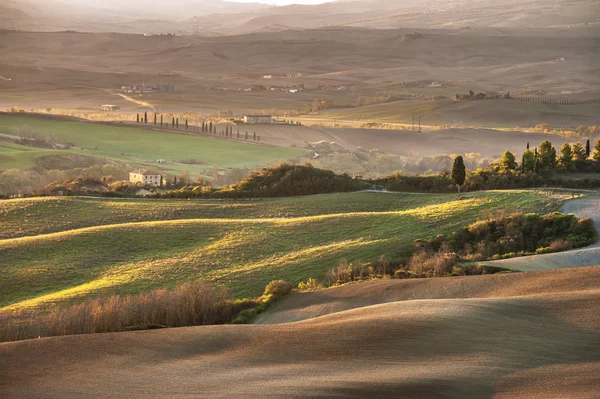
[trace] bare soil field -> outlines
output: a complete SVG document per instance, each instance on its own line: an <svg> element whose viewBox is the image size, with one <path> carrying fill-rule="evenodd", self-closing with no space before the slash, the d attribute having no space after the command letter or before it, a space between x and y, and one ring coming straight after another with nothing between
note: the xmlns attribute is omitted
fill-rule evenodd
<svg viewBox="0 0 600 399"><path fill-rule="evenodd" d="M595 310L600 306L600 267L558 271L415 281L384 281L356 284L320 292L292 296L270 315L271 319L303 301L307 307L336 308L331 311L312 311L313 316L326 315L294 323L262 325L197 327L83 336L71 336L0 344L0 394L13 398L143 397L210 398L236 397L257 398L345 397L444 398L531 398L550 397L593 398L600 380L600 317ZM411 298L404 290L418 293ZM299 312L311 313L298 306Z"/></svg>
<svg viewBox="0 0 600 399"><path fill-rule="evenodd" d="M334 101L337 106L354 106L359 96L383 94L451 98L470 89L479 92L519 93L524 90L542 89L550 95L560 96L562 91L574 91L576 95L599 96L600 80L594 66L600 58L598 48L599 29L593 25L568 29L560 26L543 30L496 28L420 30L418 36L408 29L325 28L316 30L254 33L236 36L147 36L136 34L58 32L52 33L0 31L0 45L3 55L0 65L0 107L79 109L93 111L108 103L122 106L124 112L136 113L141 106L127 101L113 93L123 84L173 84L177 89L172 93L146 93L136 99L150 104L161 112L194 112L206 114L229 109L236 114L269 112L276 108L285 113L306 110L315 98ZM583 106L547 106L515 102L484 101L445 105L439 113L430 102L397 101L393 103L367 107L322 111L316 118L407 123L415 113L423 114L423 124L498 127L530 126L540 123L568 126L600 124L595 107ZM279 91L245 91L254 86L294 86L304 84L305 91L294 93ZM432 81L443 82L441 87L427 88L422 85Z"/></svg>
<svg viewBox="0 0 600 399"><path fill-rule="evenodd" d="M404 156L417 155L421 157L442 154L450 154L479 153L484 157L496 158L501 156L506 149L518 154L523 152L528 142L534 147L546 139L557 145L567 140L557 135L512 131L501 131L486 129L476 129L462 128L444 129L419 132L410 130L367 129L341 128L311 126L307 127L268 125L241 125L239 131L257 132L266 143L277 145L305 147L307 142L312 143L322 141L333 142L349 150L353 150L359 147L367 150L376 149L391 154Z"/></svg>

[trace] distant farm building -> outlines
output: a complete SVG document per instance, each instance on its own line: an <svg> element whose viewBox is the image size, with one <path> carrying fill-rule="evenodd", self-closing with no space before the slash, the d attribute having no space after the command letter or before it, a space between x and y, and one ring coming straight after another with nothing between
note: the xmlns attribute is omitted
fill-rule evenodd
<svg viewBox="0 0 600 399"><path fill-rule="evenodd" d="M117 105L102 105L101 108L102 111L117 111L121 109L121 107Z"/></svg>
<svg viewBox="0 0 600 399"><path fill-rule="evenodd" d="M437 88L442 87L442 84L437 82L431 82L431 83L424 85L424 87L429 88Z"/></svg>
<svg viewBox="0 0 600 399"><path fill-rule="evenodd" d="M272 116L270 115L245 115L243 118L244 123L257 124L268 124L272 123Z"/></svg>
<svg viewBox="0 0 600 399"><path fill-rule="evenodd" d="M142 170L138 170L137 172L130 172L129 177L130 182L135 183L141 183L155 186L160 187L162 184L162 175L150 173L146 171Z"/></svg>
<svg viewBox="0 0 600 399"><path fill-rule="evenodd" d="M263 79L272 79L272 75L265 75L264 74Z"/></svg>
<svg viewBox="0 0 600 399"><path fill-rule="evenodd" d="M146 92L174 92L176 88L172 85L168 84L152 85L148 85L144 84L142 85L123 85L119 91L120 93L127 94L135 94L139 93L142 94Z"/></svg>

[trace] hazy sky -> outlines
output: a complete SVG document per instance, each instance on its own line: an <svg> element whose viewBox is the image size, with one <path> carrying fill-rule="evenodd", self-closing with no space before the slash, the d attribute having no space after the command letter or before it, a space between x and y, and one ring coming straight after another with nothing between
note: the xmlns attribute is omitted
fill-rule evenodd
<svg viewBox="0 0 600 399"><path fill-rule="evenodd" d="M258 3L262 3L278 5L299 4L315 4L324 3L328 1L333 1L331 0L229 0L232 1L247 3L254 2Z"/></svg>

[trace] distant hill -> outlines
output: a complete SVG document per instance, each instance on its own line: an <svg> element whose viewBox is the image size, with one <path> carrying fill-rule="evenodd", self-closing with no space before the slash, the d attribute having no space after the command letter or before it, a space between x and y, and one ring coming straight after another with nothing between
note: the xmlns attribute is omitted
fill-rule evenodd
<svg viewBox="0 0 600 399"><path fill-rule="evenodd" d="M457 0L450 2L442 0L405 0L400 2L395 0L341 0L318 5L294 5L277 7L256 3L239 3L220 0L176 0L156 3L149 0L133 0L125 2L114 0L90 0L84 7L78 0L7 0L0 10L10 10L0 14L0 28L18 28L26 30L53 30L66 29L100 32L152 33L165 31L190 34L195 33L204 35L249 33L260 31L284 31L290 29L314 29L331 26L341 26L375 28L458 28L491 27L538 28L576 26L586 24L598 24L597 11L600 4L599 0L539 0L532 3L514 0ZM157 20L164 23L156 24Z"/></svg>

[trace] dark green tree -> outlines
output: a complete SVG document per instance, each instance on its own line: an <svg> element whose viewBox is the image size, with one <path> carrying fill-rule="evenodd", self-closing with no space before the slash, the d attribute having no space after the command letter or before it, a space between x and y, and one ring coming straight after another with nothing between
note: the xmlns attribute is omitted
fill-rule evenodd
<svg viewBox="0 0 600 399"><path fill-rule="evenodd" d="M154 125L157 125L157 115L158 114L154 113Z"/></svg>
<svg viewBox="0 0 600 399"><path fill-rule="evenodd" d="M175 117L172 117L172 123L171 124L173 129L175 126Z"/></svg>
<svg viewBox="0 0 600 399"><path fill-rule="evenodd" d="M556 150L548 140L546 140L540 144L539 151L539 158L540 168L545 169L550 169L556 166L557 162Z"/></svg>
<svg viewBox="0 0 600 399"><path fill-rule="evenodd" d="M147 112L144 112L144 123L146 123L147 125L148 121Z"/></svg>
<svg viewBox="0 0 600 399"><path fill-rule="evenodd" d="M137 115L136 122L139 123L140 121L140 116L138 112Z"/></svg>
<svg viewBox="0 0 600 399"><path fill-rule="evenodd" d="M524 152L523 156L522 167L523 172L534 172L535 170L536 154L532 151L529 149Z"/></svg>
<svg viewBox="0 0 600 399"><path fill-rule="evenodd" d="M586 151L585 150L581 144L581 143L578 142L574 144L573 143L572 148L573 158L576 160L581 161L587 159Z"/></svg>
<svg viewBox="0 0 600 399"><path fill-rule="evenodd" d="M160 120L160 124L162 128L163 126L163 116L161 113Z"/></svg>
<svg viewBox="0 0 600 399"><path fill-rule="evenodd" d="M500 165L502 170L515 170L517 167L517 163L514 154L507 150L506 150L503 155L503 156L500 160Z"/></svg>
<svg viewBox="0 0 600 399"><path fill-rule="evenodd" d="M571 145L568 143L564 143L562 147L561 148L561 155L559 159L559 164L561 167L568 168L571 166L573 159L573 153Z"/></svg>
<svg viewBox="0 0 600 399"><path fill-rule="evenodd" d="M591 150L590 141L588 138L586 141L586 159L589 158L590 154L591 154Z"/></svg>
<svg viewBox="0 0 600 399"><path fill-rule="evenodd" d="M461 199L460 191L461 187L464 183L466 178L466 170L464 162L462 156L457 156L454 162L452 172L452 178L453 182L457 185L458 191L458 199Z"/></svg>
<svg viewBox="0 0 600 399"><path fill-rule="evenodd" d="M594 149L593 155L592 156L593 160L600 162L600 138L596 143Z"/></svg>

